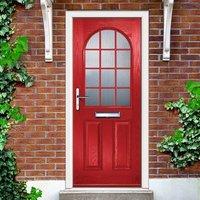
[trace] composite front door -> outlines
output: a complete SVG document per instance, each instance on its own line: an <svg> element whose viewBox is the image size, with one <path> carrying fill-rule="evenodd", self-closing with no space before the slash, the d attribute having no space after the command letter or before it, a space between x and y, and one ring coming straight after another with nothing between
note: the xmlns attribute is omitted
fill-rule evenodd
<svg viewBox="0 0 200 200"><path fill-rule="evenodd" d="M73 183L75 187L136 187L141 186L141 118L140 72L141 60L140 54L141 42L141 22L139 18L77 18L73 20L73 96L74 94L73 119L74 123L73 128Z"/></svg>

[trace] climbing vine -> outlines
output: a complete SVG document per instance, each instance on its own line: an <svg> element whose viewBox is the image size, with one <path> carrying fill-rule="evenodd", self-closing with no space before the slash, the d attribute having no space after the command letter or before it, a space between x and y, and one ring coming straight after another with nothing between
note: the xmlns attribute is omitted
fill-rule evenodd
<svg viewBox="0 0 200 200"><path fill-rule="evenodd" d="M13 125L22 122L26 120L26 117L21 112L19 107L12 105L13 96L16 89L17 84L22 84L28 87L32 86L34 79L28 73L25 66L21 60L23 54L27 53L28 49L28 41L26 37L22 36L18 37L15 42L10 43L9 40L11 36L14 32L14 30L11 26L12 20L12 16L15 10L15 4L18 3L25 5L26 8L30 8L33 4L33 0L1 0L0 3L0 200L36 200L43 195L41 191L35 188L30 189L32 190L28 194L26 187L26 183L21 181L17 181L16 177L19 171L16 164L16 158L15 154L12 149L6 147L9 137L9 132Z"/></svg>
<svg viewBox="0 0 200 200"><path fill-rule="evenodd" d="M12 16L15 11L15 5L16 3L20 3L24 5L28 9L32 7L33 3L34 0L1 0L0 3L0 45L3 41L4 42L9 40L11 35L14 33L14 29L11 26L12 20Z"/></svg>
<svg viewBox="0 0 200 200"><path fill-rule="evenodd" d="M158 145L160 151L169 153L171 156L171 162L175 167L179 168L183 168L192 164L200 160L200 82L188 81L186 84L186 88L189 93L190 97L188 101L184 101L181 97L177 102L169 102L164 106L168 110L178 110L179 121L182 126L174 132L171 136L165 137L163 141Z"/></svg>

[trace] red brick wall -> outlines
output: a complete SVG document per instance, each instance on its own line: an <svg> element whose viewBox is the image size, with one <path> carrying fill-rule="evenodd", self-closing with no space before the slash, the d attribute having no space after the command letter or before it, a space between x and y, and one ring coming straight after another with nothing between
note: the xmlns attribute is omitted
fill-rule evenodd
<svg viewBox="0 0 200 200"><path fill-rule="evenodd" d="M150 120L150 129L149 133L150 137L150 177L192 177L200 175L200 166L199 164L182 171L170 168L168 161L169 157L158 153L156 149L156 144L162 139L165 134L169 134L177 125L177 116L164 110L163 106L166 101L173 100L186 95L183 85L187 79L200 79L200 5L199 0L176 0L174 6L172 28L172 39L171 62L165 62L161 61L162 55L163 13L161 0L73 0L56 0L53 11L54 43L54 63L44 63L44 38L43 25L39 1L37 0L35 6L32 10L25 10L21 7L17 7L17 12L15 21L15 25L17 34L23 34L29 36L30 46L30 51L24 58L27 64L28 71L37 78L34 87L26 89L22 88L17 88L15 103L21 106L28 118L27 122L14 128L12 134L11 144L18 156L18 165L21 170L19 178L26 179L64 179L65 175L65 10L79 9L128 10L150 10Z"/></svg>

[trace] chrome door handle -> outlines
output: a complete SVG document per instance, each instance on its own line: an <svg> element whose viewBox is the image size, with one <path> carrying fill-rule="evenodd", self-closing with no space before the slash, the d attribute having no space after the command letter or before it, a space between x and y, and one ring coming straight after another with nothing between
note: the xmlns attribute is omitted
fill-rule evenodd
<svg viewBox="0 0 200 200"><path fill-rule="evenodd" d="M76 110L79 110L80 108L80 99L85 99L89 97L90 96L80 96L80 92L79 88L76 88Z"/></svg>

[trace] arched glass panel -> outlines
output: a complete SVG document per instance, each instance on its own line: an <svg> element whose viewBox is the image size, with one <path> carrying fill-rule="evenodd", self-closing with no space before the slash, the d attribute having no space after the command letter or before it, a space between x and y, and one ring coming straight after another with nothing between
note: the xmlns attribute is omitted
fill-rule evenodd
<svg viewBox="0 0 200 200"><path fill-rule="evenodd" d="M124 49L125 48L130 49L130 46L128 40L123 36L125 35L123 35L119 32L117 32L117 47L120 48Z"/></svg>
<svg viewBox="0 0 200 200"><path fill-rule="evenodd" d="M86 48L86 49L93 48L99 49L99 32L98 32L93 35L92 36L87 43Z"/></svg>
<svg viewBox="0 0 200 200"><path fill-rule="evenodd" d="M124 35L116 30L110 30L106 29L97 32L90 37L86 45L86 48L84 52L85 56L85 92L87 96L89 96L86 100L85 105L90 106L130 106L130 88L131 72L130 74L131 66L131 50L129 42Z"/></svg>
<svg viewBox="0 0 200 200"><path fill-rule="evenodd" d="M102 30L101 33L101 48L106 49L114 49L115 45L115 31L113 30Z"/></svg>

